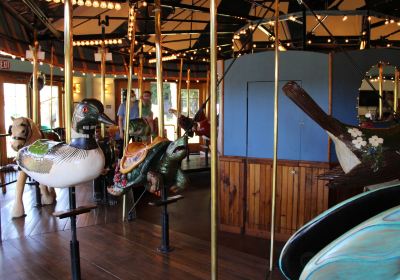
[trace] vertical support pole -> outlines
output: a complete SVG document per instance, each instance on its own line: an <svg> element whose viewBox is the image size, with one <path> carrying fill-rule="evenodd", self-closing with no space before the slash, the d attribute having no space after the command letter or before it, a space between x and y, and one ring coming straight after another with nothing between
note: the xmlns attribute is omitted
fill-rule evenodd
<svg viewBox="0 0 400 280"><path fill-rule="evenodd" d="M123 147L125 152L125 148L128 146L129 140L129 133L130 109L130 95L132 90L132 86L133 64L134 55L135 37L135 27L136 13L134 10L133 15L133 22L134 22L132 38L130 46L129 66L128 79L128 83L127 94L125 104L125 118L124 139L124 143ZM126 213L126 196L124 193L123 197L122 214L122 220L125 221ZM132 213L135 218L136 215L136 211L137 210L133 209L134 212ZM138 107L141 108L141 106Z"/></svg>
<svg viewBox="0 0 400 280"><path fill-rule="evenodd" d="M180 68L178 85L177 96L177 113L178 111L177 118L177 122L176 126L177 130L177 136L178 138L181 137L181 128L179 127L179 123L178 121L181 114L182 109L180 108L182 107L181 100L182 81L183 65L183 58L181 58L180 61Z"/></svg>
<svg viewBox="0 0 400 280"><path fill-rule="evenodd" d="M208 70L207 73L206 87L205 91L206 91L205 97L203 101L204 103L204 100L208 100L207 99L210 95L210 70ZM206 109L205 115L207 119L210 119L210 106L208 102L206 105L205 111Z"/></svg>
<svg viewBox="0 0 400 280"><path fill-rule="evenodd" d="M383 114L383 64L381 63L378 64L379 70L379 106L378 110L379 120L382 120Z"/></svg>
<svg viewBox="0 0 400 280"><path fill-rule="evenodd" d="M144 57L142 53L139 56L139 62L138 81L138 86L139 94L138 92L139 104L139 116L141 119L142 115L142 105L143 87L143 71Z"/></svg>
<svg viewBox="0 0 400 280"><path fill-rule="evenodd" d="M279 82L279 0L275 0L275 23L274 27L275 37L275 74L274 97L274 136L273 159L273 167L272 190L271 218L271 226L270 233L271 231L270 242L269 272L272 272L273 268L274 258L273 260L274 255L273 252L274 248L275 226L275 207L276 197L277 175L277 162L278 140L278 98L279 88L278 90Z"/></svg>
<svg viewBox="0 0 400 280"><path fill-rule="evenodd" d="M211 89L210 94L211 127L211 180L211 279L214 280L218 279L218 256L217 239L218 227L217 223L218 213L218 173L217 142L217 116L216 112L217 94L217 20L216 13L217 11L216 0L211 0L210 3L210 71L211 75L210 80L210 85Z"/></svg>
<svg viewBox="0 0 400 280"><path fill-rule="evenodd" d="M306 7L303 6L302 9L303 24L302 27L302 49L305 50L306 50L307 46L307 20Z"/></svg>
<svg viewBox="0 0 400 280"><path fill-rule="evenodd" d="M160 0L155 0L155 6L154 10L155 14L155 36L156 58L157 62L156 66L157 84L157 97L159 110L158 123L158 134L160 137L164 137L164 113L163 90L163 81L162 58L162 53L161 30L161 11Z"/></svg>
<svg viewBox="0 0 400 280"><path fill-rule="evenodd" d="M188 112L187 115L188 113L187 117L190 117L190 104L189 99L190 93L189 95L190 87L190 77L191 79L190 74L191 71L188 67L187 72L187 79L186 83L187 87L186 86L187 92L187 96L186 103L188 104L186 104Z"/></svg>
<svg viewBox="0 0 400 280"><path fill-rule="evenodd" d="M52 44L51 51L51 55L50 72L50 127L52 130L53 126L53 118L52 120L53 114L53 81L54 55L54 47Z"/></svg>
<svg viewBox="0 0 400 280"><path fill-rule="evenodd" d="M65 82L64 86L65 92L65 98L64 102L65 106L65 122L66 142L70 144L71 138L71 129L72 107L72 82L73 60L73 42L72 17L73 11L72 4L72 0L64 0L64 46L65 68L64 72L65 78L64 77ZM80 269L79 244L76 234L76 217L71 215L71 226L72 236L70 244L72 277L75 280L81 280ZM70 187L69 191L70 209L76 209L75 191L75 187Z"/></svg>
<svg viewBox="0 0 400 280"><path fill-rule="evenodd" d="M39 44L37 40L37 33L35 30L34 37L35 37L34 42L34 46L32 51L33 53L33 64L32 85L32 120L33 120L35 124L40 125L39 122L39 101L38 78L38 54Z"/></svg>
<svg viewBox="0 0 400 280"><path fill-rule="evenodd" d="M64 65L64 73L65 77L64 82L64 103L65 111L64 118L66 142L70 144L71 138L71 129L72 107L72 81L73 59L73 50L72 15L73 11L72 6L72 0L65 0L64 17L64 58L65 56Z"/></svg>
<svg viewBox="0 0 400 280"><path fill-rule="evenodd" d="M106 63L106 54L105 41L104 43L105 37L105 23L103 22L101 26L102 28L102 34L101 53L101 102L105 107L105 81ZM103 123L101 123L101 137L104 138L105 136L105 124Z"/></svg>
<svg viewBox="0 0 400 280"><path fill-rule="evenodd" d="M331 116L332 114L332 66L333 56L332 52L330 52L328 58L328 115ZM331 161L331 156L330 149L331 151L332 141L331 139L328 135L328 144L327 157L329 164Z"/></svg>
<svg viewBox="0 0 400 280"><path fill-rule="evenodd" d="M71 236L70 247L71 261L72 279L75 280L80 280L81 278L80 266L80 262L79 241L77 240L76 225L76 217L77 216L73 215L70 217L71 221ZM76 209L76 202L75 187L70 187L69 190L69 197L70 209Z"/></svg>
<svg viewBox="0 0 400 280"><path fill-rule="evenodd" d="M396 114L397 114L398 106L398 89L399 75L399 71L397 67L395 67L395 72L394 89L394 96L393 109L395 113Z"/></svg>
<svg viewBox="0 0 400 280"><path fill-rule="evenodd" d="M161 192L161 200L165 202L162 206L162 218L161 222L162 226L162 243L158 250L163 253L167 253L172 251L172 249L169 245L169 217L167 207L168 204L166 202L168 198L168 191L167 187L164 186L164 182L160 182Z"/></svg>
<svg viewBox="0 0 400 280"><path fill-rule="evenodd" d="M187 72L186 89L186 99L187 115L188 119L190 116L190 104L189 99L190 93L189 95L190 89L190 70L188 67ZM186 144L187 153L186 160L189 161L190 161L190 155L189 142L188 137L185 138Z"/></svg>

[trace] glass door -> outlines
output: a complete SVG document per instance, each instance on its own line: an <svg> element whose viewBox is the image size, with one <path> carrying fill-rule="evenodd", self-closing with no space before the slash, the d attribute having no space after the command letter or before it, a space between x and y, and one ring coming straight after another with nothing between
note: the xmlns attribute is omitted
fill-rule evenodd
<svg viewBox="0 0 400 280"><path fill-rule="evenodd" d="M27 94L27 85L25 84L3 83L4 97L4 124L7 131L12 122L11 117L17 118L20 117L28 117ZM12 158L16 156L16 152L13 150L9 144L11 140L11 136L6 138L7 145L6 152L7 158Z"/></svg>

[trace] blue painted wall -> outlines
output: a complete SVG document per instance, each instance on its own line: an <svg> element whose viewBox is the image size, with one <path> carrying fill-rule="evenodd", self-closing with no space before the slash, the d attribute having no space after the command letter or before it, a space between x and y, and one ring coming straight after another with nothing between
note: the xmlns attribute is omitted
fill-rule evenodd
<svg viewBox="0 0 400 280"><path fill-rule="evenodd" d="M262 158L271 158L273 147L273 118L274 52L264 52L240 57L235 63L225 78L224 99L224 154L228 156L244 156ZM279 159L318 161L327 161L327 134L289 100L280 89L279 106L280 112L278 154ZM280 88L287 80L297 80L326 112L328 107L328 55L319 53L296 51L281 52L280 61ZM225 61L225 70L231 61L231 60Z"/></svg>
<svg viewBox="0 0 400 280"><path fill-rule="evenodd" d="M358 125L357 112L357 99L362 80L366 72L370 69L372 65L376 65L379 61L388 62L393 65L400 66L400 51L398 50L381 48L382 49L371 49L359 51L352 51L348 53L351 58L358 66L354 66L344 53L339 53L333 54L332 69L332 113L334 117L343 122L349 124ZM333 145L331 150L332 160L336 160L336 155Z"/></svg>

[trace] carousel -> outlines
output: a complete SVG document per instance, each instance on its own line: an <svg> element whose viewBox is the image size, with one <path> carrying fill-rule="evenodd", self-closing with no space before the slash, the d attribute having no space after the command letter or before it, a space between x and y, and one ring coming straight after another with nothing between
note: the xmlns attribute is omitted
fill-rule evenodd
<svg viewBox="0 0 400 280"><path fill-rule="evenodd" d="M0 181L3 193L0 198L1 278L8 279L361 279L398 279L400 275L400 170L400 128L398 110L400 4L395 1L344 0L296 1L211 0L207 1L131 0L9 0L0 2Z"/></svg>

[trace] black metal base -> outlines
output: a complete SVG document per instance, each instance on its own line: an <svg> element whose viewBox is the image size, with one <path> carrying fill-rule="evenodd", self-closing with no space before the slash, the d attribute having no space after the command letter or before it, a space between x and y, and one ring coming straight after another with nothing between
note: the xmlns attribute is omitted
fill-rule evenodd
<svg viewBox="0 0 400 280"><path fill-rule="evenodd" d="M89 212L96 207L95 205L83 206L77 208L76 206L75 187L69 187L69 196L70 210L64 211L54 212L53 215L61 219L66 218L70 218L71 224L71 238L70 245L71 267L72 280L81 280L80 260L79 243L77 239L76 216L85 213Z"/></svg>
<svg viewBox="0 0 400 280"><path fill-rule="evenodd" d="M70 243L70 247L71 265L72 279L75 280L80 280L81 278L80 261L79 242L80 241L75 240L71 240ZM72 235L76 234L76 228L75 231Z"/></svg>
<svg viewBox="0 0 400 280"><path fill-rule="evenodd" d="M166 254L173 251L174 249L174 247L166 246L168 247L161 246L159 247L157 247L157 251L161 253Z"/></svg>

